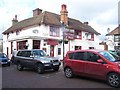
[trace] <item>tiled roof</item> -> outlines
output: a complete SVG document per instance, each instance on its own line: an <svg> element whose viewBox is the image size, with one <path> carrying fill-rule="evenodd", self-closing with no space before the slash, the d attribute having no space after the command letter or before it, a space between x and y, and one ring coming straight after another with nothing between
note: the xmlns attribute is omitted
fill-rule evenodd
<svg viewBox="0 0 120 90"><path fill-rule="evenodd" d="M9 28L5 31L4 30L3 34L6 34L10 32L14 32L14 31L22 29L30 26L37 25L45 24L48 25L53 25L61 27L59 26L61 26L60 19L60 15L53 13L45 11L44 12L37 16L23 20L23 21L18 22L14 25ZM78 20L70 18L68 18L68 27L66 28L72 29L85 31L97 34L101 34L99 33L92 28L92 27L88 25L84 25L83 23Z"/></svg>
<svg viewBox="0 0 120 90"><path fill-rule="evenodd" d="M111 35L113 35L120 34L120 26L119 26L112 31L107 34L106 35L106 36Z"/></svg>

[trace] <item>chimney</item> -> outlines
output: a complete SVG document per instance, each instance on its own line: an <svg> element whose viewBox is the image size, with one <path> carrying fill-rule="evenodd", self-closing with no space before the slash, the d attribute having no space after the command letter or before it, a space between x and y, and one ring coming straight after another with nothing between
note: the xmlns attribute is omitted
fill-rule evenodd
<svg viewBox="0 0 120 90"><path fill-rule="evenodd" d="M84 22L85 26L86 25L90 24L88 22Z"/></svg>
<svg viewBox="0 0 120 90"><path fill-rule="evenodd" d="M66 8L68 7L64 4L61 6L61 9L60 14L61 12L60 20L63 24L64 22L64 25L68 25L68 12Z"/></svg>
<svg viewBox="0 0 120 90"><path fill-rule="evenodd" d="M86 25L90 24L88 22L84 22L85 26Z"/></svg>
<svg viewBox="0 0 120 90"><path fill-rule="evenodd" d="M13 17L12 24L13 25L14 25L18 22L17 17L17 16L16 14L14 19Z"/></svg>
<svg viewBox="0 0 120 90"><path fill-rule="evenodd" d="M33 11L33 17L40 15L42 12L42 10L38 8L34 10Z"/></svg>

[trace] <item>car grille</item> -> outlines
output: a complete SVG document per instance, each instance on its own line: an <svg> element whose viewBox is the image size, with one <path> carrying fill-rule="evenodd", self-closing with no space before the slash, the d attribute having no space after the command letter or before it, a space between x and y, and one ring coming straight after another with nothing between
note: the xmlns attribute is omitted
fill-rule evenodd
<svg viewBox="0 0 120 90"><path fill-rule="evenodd" d="M51 60L54 62L58 62L60 60Z"/></svg>

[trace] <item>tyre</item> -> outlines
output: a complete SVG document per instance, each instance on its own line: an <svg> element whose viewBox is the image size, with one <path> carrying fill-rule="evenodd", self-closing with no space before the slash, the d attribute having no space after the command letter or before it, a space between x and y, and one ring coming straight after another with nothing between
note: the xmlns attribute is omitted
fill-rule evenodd
<svg viewBox="0 0 120 90"><path fill-rule="evenodd" d="M57 67L53 68L54 71L58 71L59 69L59 67Z"/></svg>
<svg viewBox="0 0 120 90"><path fill-rule="evenodd" d="M6 64L9 66L10 66L10 63Z"/></svg>
<svg viewBox="0 0 120 90"><path fill-rule="evenodd" d="M107 78L107 82L110 86L115 87L120 87L120 76L116 73L111 73L109 74L108 74Z"/></svg>
<svg viewBox="0 0 120 90"><path fill-rule="evenodd" d="M17 69L18 71L22 71L23 69L23 65L22 67L21 63L18 63L17 65Z"/></svg>
<svg viewBox="0 0 120 90"><path fill-rule="evenodd" d="M73 72L71 68L67 67L68 68L65 68L64 72L66 77L68 78L72 78L73 76Z"/></svg>
<svg viewBox="0 0 120 90"><path fill-rule="evenodd" d="M38 74L43 74L44 72L44 66L41 64L37 64L37 70Z"/></svg>

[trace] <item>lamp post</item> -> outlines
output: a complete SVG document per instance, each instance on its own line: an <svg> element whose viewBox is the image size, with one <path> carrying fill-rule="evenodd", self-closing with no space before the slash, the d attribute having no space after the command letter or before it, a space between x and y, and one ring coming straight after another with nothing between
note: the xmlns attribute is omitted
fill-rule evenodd
<svg viewBox="0 0 120 90"><path fill-rule="evenodd" d="M64 31L65 27L64 23L61 23L62 31L62 36L63 48L63 61L64 59L64 48L65 50L64 46L65 42L64 44Z"/></svg>

